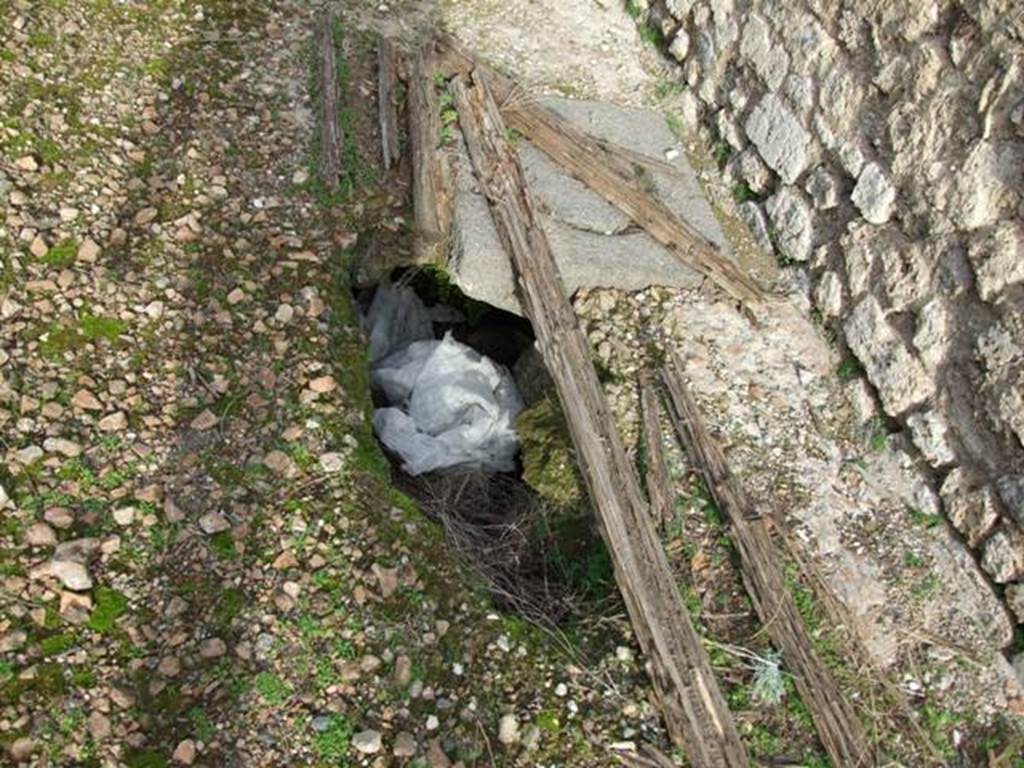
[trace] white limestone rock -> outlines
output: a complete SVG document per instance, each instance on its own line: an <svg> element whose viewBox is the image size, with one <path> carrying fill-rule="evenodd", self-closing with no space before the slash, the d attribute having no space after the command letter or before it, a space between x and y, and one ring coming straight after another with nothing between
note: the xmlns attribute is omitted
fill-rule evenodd
<svg viewBox="0 0 1024 768"><path fill-rule="evenodd" d="M956 456L950 440L950 427L945 418L939 413L933 410L928 410L918 413L912 414L907 420L913 442L933 467L939 467L954 463Z"/></svg>
<svg viewBox="0 0 1024 768"><path fill-rule="evenodd" d="M811 138L809 133L778 96L770 93L766 95L752 111L745 125L747 135L755 145L768 166L777 172L786 184L795 183L806 167L808 161L807 148Z"/></svg>
<svg viewBox="0 0 1024 768"><path fill-rule="evenodd" d="M792 260L803 262L807 261L811 254L813 235L812 214L810 206L799 192L792 188L786 187L770 198L766 204L767 213L775 232L777 244L783 255Z"/></svg>
<svg viewBox="0 0 1024 768"><path fill-rule="evenodd" d="M874 224L883 224L891 218L896 197L896 189L881 168L877 163L869 163L862 170L852 194L851 199L866 220Z"/></svg>

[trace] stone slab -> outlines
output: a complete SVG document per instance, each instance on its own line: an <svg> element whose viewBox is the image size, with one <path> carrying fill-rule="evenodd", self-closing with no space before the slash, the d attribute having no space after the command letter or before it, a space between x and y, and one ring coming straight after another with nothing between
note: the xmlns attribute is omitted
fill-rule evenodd
<svg viewBox="0 0 1024 768"><path fill-rule="evenodd" d="M559 266L568 296L585 287L606 287L632 291L655 285L683 288L698 286L703 276L678 261L669 251L636 226L623 214L575 178L561 171L546 155L524 140L520 142L519 150L527 180L542 213L541 220ZM650 170L654 193L667 207L713 242L728 250L727 240L678 141L662 114L655 111L623 107L612 104L547 97L540 101L589 134L673 166L674 171ZM449 268L453 277L467 295L516 314L523 314L517 299L511 265L501 245L486 202L478 190L465 149L460 147L454 158L456 189L453 245Z"/></svg>

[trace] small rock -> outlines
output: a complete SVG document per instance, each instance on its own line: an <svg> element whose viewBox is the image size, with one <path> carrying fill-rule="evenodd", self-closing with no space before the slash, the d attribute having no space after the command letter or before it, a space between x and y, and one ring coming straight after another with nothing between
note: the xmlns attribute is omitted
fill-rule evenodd
<svg viewBox="0 0 1024 768"><path fill-rule="evenodd" d="M417 750L417 743L414 736L410 733L405 731L401 731L396 735L392 750L393 756L401 758L413 756Z"/></svg>
<svg viewBox="0 0 1024 768"><path fill-rule="evenodd" d="M26 737L22 737L14 740L9 749L9 753L12 759L19 762L28 760L31 756L35 748L35 742L30 738Z"/></svg>
<svg viewBox="0 0 1024 768"><path fill-rule="evenodd" d="M205 431L213 427L219 422L219 418L208 409L204 409L201 413L194 417L190 423L190 427L197 431Z"/></svg>
<svg viewBox="0 0 1024 768"><path fill-rule="evenodd" d="M521 741L525 750L532 750L536 748L539 742L541 734L540 728L536 725L532 723L525 728Z"/></svg>
<svg viewBox="0 0 1024 768"><path fill-rule="evenodd" d="M385 599L391 596L398 588L398 568L385 568L374 562L372 570L377 579L380 589L382 595Z"/></svg>
<svg viewBox="0 0 1024 768"><path fill-rule="evenodd" d="M245 292L240 288L237 287L227 294L226 299L230 306L235 306L245 299Z"/></svg>
<svg viewBox="0 0 1024 768"><path fill-rule="evenodd" d="M17 169L28 172L33 172L39 169L38 161L32 155L26 155L16 159L14 164Z"/></svg>
<svg viewBox="0 0 1024 768"><path fill-rule="evenodd" d="M877 163L869 163L862 171L852 194L851 199L866 220L874 224L882 224L888 221L891 217L896 195L896 189Z"/></svg>
<svg viewBox="0 0 1024 768"><path fill-rule="evenodd" d="M993 579L996 583L1004 584L1024 577L1024 533L1018 528L1007 520L992 535L984 544L982 560L982 567Z"/></svg>
<svg viewBox="0 0 1024 768"><path fill-rule="evenodd" d="M298 561L291 549L283 552L273 561L272 566L275 570L287 570L298 566Z"/></svg>
<svg viewBox="0 0 1024 768"><path fill-rule="evenodd" d="M118 411L99 420L97 426L101 431L108 432L117 432L125 429L127 425L127 419L124 411Z"/></svg>
<svg viewBox="0 0 1024 768"><path fill-rule="evenodd" d="M352 738L352 746L358 751L364 754L374 754L380 751L382 747L382 737L380 732L368 729L355 734Z"/></svg>
<svg viewBox="0 0 1024 768"><path fill-rule="evenodd" d="M222 656L226 653L226 644L219 638L214 637L203 640L200 645L200 657L207 659L218 658Z"/></svg>
<svg viewBox="0 0 1024 768"><path fill-rule="evenodd" d="M294 463L288 455L283 452L278 450L274 450L265 455L263 459L263 464L268 468L278 474L288 477L294 474L296 469Z"/></svg>
<svg viewBox="0 0 1024 768"><path fill-rule="evenodd" d="M28 637L26 632L22 630L12 630L0 636L0 653L7 653L18 650L24 646Z"/></svg>
<svg viewBox="0 0 1024 768"><path fill-rule="evenodd" d="M334 474L341 471L344 467L344 458L343 454L335 452L321 454L320 459L321 469L328 474Z"/></svg>
<svg viewBox="0 0 1024 768"><path fill-rule="evenodd" d="M43 446L46 451L54 453L58 453L68 458L74 458L82 454L82 448L79 444L67 439L55 437L45 439Z"/></svg>
<svg viewBox="0 0 1024 768"><path fill-rule="evenodd" d="M52 561L36 567L29 574L34 578L40 578L51 577L59 579L66 589L77 591L84 591L92 588L93 583L85 566L78 562L66 561Z"/></svg>
<svg viewBox="0 0 1024 768"><path fill-rule="evenodd" d="M403 688L409 685L411 681L412 669L412 664L410 658L405 655L399 655L395 661L394 674L394 681L396 685Z"/></svg>
<svg viewBox="0 0 1024 768"><path fill-rule="evenodd" d="M62 507L51 507L44 511L44 520L51 525L62 530L69 528L74 524L74 516L70 510ZM0 504L1 509L3 504Z"/></svg>
<svg viewBox="0 0 1024 768"><path fill-rule="evenodd" d="M71 402L73 406L85 410L103 410L103 406L93 393L85 389L79 389L72 397Z"/></svg>
<svg viewBox="0 0 1024 768"><path fill-rule="evenodd" d="M509 746L518 742L520 737L519 730L519 725L514 715L506 714L500 718L498 726L498 741L505 745Z"/></svg>
<svg viewBox="0 0 1024 768"><path fill-rule="evenodd" d="M87 720L87 728L90 734L95 741L100 742L104 741L111 734L111 724L109 718L99 711L93 711L89 716Z"/></svg>
<svg viewBox="0 0 1024 768"><path fill-rule="evenodd" d="M99 539L92 537L84 537L82 538L69 540L58 545L53 556L54 561L69 561L86 565L100 550L101 545Z"/></svg>
<svg viewBox="0 0 1024 768"><path fill-rule="evenodd" d="M134 520L136 511L134 507L123 507L114 510L112 514L114 520L118 525L123 527L131 525Z"/></svg>
<svg viewBox="0 0 1024 768"><path fill-rule="evenodd" d="M196 756L196 749L195 742L190 739L185 739L178 744L172 755L172 760L176 763L183 765L192 765Z"/></svg>
<svg viewBox="0 0 1024 768"><path fill-rule="evenodd" d="M338 387L334 377L327 375L313 379L309 383L309 388L316 393L326 393L332 391Z"/></svg>
<svg viewBox="0 0 1024 768"><path fill-rule="evenodd" d="M59 615L65 621L74 625L79 625L86 622L92 609L92 598L87 594L79 594L74 592L62 591L60 597Z"/></svg>
<svg viewBox="0 0 1024 768"><path fill-rule="evenodd" d="M101 250L99 245L90 238L86 238L80 246L77 252L77 260L88 263L95 263Z"/></svg>
<svg viewBox="0 0 1024 768"><path fill-rule="evenodd" d="M199 525L202 531L210 536L230 529L230 524L224 516L215 512L211 512L202 516L199 521Z"/></svg>
<svg viewBox="0 0 1024 768"><path fill-rule="evenodd" d="M162 676L170 678L177 676L180 672L181 668L180 660L174 656L165 656L160 661L157 668L157 672Z"/></svg>
<svg viewBox="0 0 1024 768"><path fill-rule="evenodd" d="M294 308L288 304L280 304L275 314L275 320L282 324L287 324L294 318Z"/></svg>
<svg viewBox="0 0 1024 768"><path fill-rule="evenodd" d="M430 742L427 752L427 760L430 768L450 768L452 764L450 760L444 751L438 739L435 739Z"/></svg>
<svg viewBox="0 0 1024 768"><path fill-rule="evenodd" d="M57 538L55 533L49 525L40 521L29 526L24 535L24 541L29 546L54 546L57 542Z"/></svg>

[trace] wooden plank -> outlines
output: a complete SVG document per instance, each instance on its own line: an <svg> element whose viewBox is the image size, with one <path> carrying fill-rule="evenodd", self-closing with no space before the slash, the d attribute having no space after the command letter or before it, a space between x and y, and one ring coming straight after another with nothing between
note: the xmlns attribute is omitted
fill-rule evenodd
<svg viewBox="0 0 1024 768"><path fill-rule="evenodd" d="M409 80L408 103L410 149L412 160L412 177L415 233L414 242L415 260L420 263L439 262L445 258L451 229L453 197L447 161L439 150L440 132L440 110L435 85L436 59L432 42L418 49L413 59Z"/></svg>
<svg viewBox="0 0 1024 768"><path fill-rule="evenodd" d="M651 381L644 381L641 390L641 407L643 419L643 433L646 450L646 470L645 481L653 519L665 531L673 518L672 492L664 459L663 436L659 420L658 396Z"/></svg>
<svg viewBox="0 0 1024 768"><path fill-rule="evenodd" d="M799 695L810 712L820 738L834 765L855 767L873 764L871 749L860 722L852 711L832 674L816 652L794 601L787 587L781 564L782 554L771 536L767 520L759 515L757 508L729 467L723 450L710 432L682 377L684 366L678 355L673 353L671 366L663 369L663 378L670 397L670 414L693 465L702 474L715 501L730 522L730 533L739 553L742 577L761 622L794 678Z"/></svg>
<svg viewBox="0 0 1024 768"><path fill-rule="evenodd" d="M333 32L336 18L333 12L323 15L318 44L318 54L320 69L321 120L320 127L321 172L322 180L330 191L337 191L340 183L341 166L340 155L343 137L339 122L339 91L337 73L336 55Z"/></svg>
<svg viewBox="0 0 1024 768"><path fill-rule="evenodd" d="M383 168L388 171L397 163L399 156L398 125L398 113L396 101L396 91L398 82L397 67L397 53L393 43L388 37L382 37L378 46L378 108L381 136Z"/></svg>
<svg viewBox="0 0 1024 768"><path fill-rule="evenodd" d="M460 121L474 169L489 202L499 237L511 257L523 309L533 324L541 354L556 385L594 509L613 562L616 577L639 642L650 662L651 674L671 739L686 752L693 766L748 766L747 756L713 674L705 649L681 602L668 561L655 532L633 467L628 459L593 366L590 347L566 296L548 241L539 223L518 156L509 139L500 113L481 78L471 74L471 86L458 76L452 85Z"/></svg>
<svg viewBox="0 0 1024 768"><path fill-rule="evenodd" d="M507 78L487 67L448 38L438 40L437 49L446 73L467 73L476 70L491 89L509 126L518 131L566 171L580 180L625 214L668 249L681 262L705 275L734 298L754 305L764 298L763 292L754 280L740 269L733 260L686 222L682 221L649 191L649 177L642 166L629 159L630 150L623 148L613 151L607 144L586 134L552 111L538 104Z"/></svg>

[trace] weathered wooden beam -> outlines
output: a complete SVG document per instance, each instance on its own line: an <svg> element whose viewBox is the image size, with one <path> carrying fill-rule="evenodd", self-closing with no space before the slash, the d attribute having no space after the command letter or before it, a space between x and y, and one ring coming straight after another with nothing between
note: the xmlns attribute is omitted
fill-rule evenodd
<svg viewBox="0 0 1024 768"><path fill-rule="evenodd" d="M716 503L729 520L731 536L739 554L742 577L760 620L793 676L798 693L810 712L821 741L835 766L873 766L871 748L862 727L828 668L817 654L786 583L781 565L782 553L772 538L768 525L729 466L722 448L710 432L682 377L684 363L673 353L671 366L665 368L662 375L671 403L670 414L693 465L702 475Z"/></svg>
<svg viewBox="0 0 1024 768"><path fill-rule="evenodd" d="M747 767L747 755L713 674L705 649L682 604L665 554L656 534L634 470L622 444L591 359L591 350L566 295L547 239L538 219L519 158L508 137L504 121L482 78L472 73L468 85L460 75L452 84L460 122L474 170L488 200L499 237L510 256L516 276L521 303L536 332L539 348L558 391L586 484L614 565L615 575L640 644L647 658L670 736L687 754L693 766Z"/></svg>
<svg viewBox="0 0 1024 768"><path fill-rule="evenodd" d="M625 214L668 249L681 262L705 275L733 297L747 303L759 303L765 295L757 283L739 268L733 260L686 222L682 221L650 192L648 178L642 165L629 158L630 151L623 148L613 151L604 143L581 131L553 111L538 104L506 77L489 68L448 38L437 40L437 50L446 74L478 72L491 90L509 126L518 131L566 171L580 180Z"/></svg>
<svg viewBox="0 0 1024 768"><path fill-rule="evenodd" d="M398 113L396 101L396 91L398 82L397 67L397 53L393 43L388 37L382 37L378 46L378 108L382 150L382 160L384 169L389 170L397 163L399 156L398 123Z"/></svg>
<svg viewBox="0 0 1024 768"><path fill-rule="evenodd" d="M663 437L659 419L658 396L651 381L644 381L641 390L641 403L644 443L646 449L645 462L646 473L645 479L653 520L664 530L668 528L673 516L673 497L666 467L662 441Z"/></svg>
<svg viewBox="0 0 1024 768"><path fill-rule="evenodd" d="M408 85L408 106L414 214L414 247L416 261L420 263L438 262L444 259L451 231L453 198L448 162L439 149L440 135L440 109L435 86L436 59L433 43L425 43L414 55Z"/></svg>
<svg viewBox="0 0 1024 768"><path fill-rule="evenodd" d="M323 14L318 44L321 106L320 140L321 160L321 177L328 189L335 192L339 188L341 171L340 155L343 137L339 122L339 91L334 36L335 16L333 12Z"/></svg>

